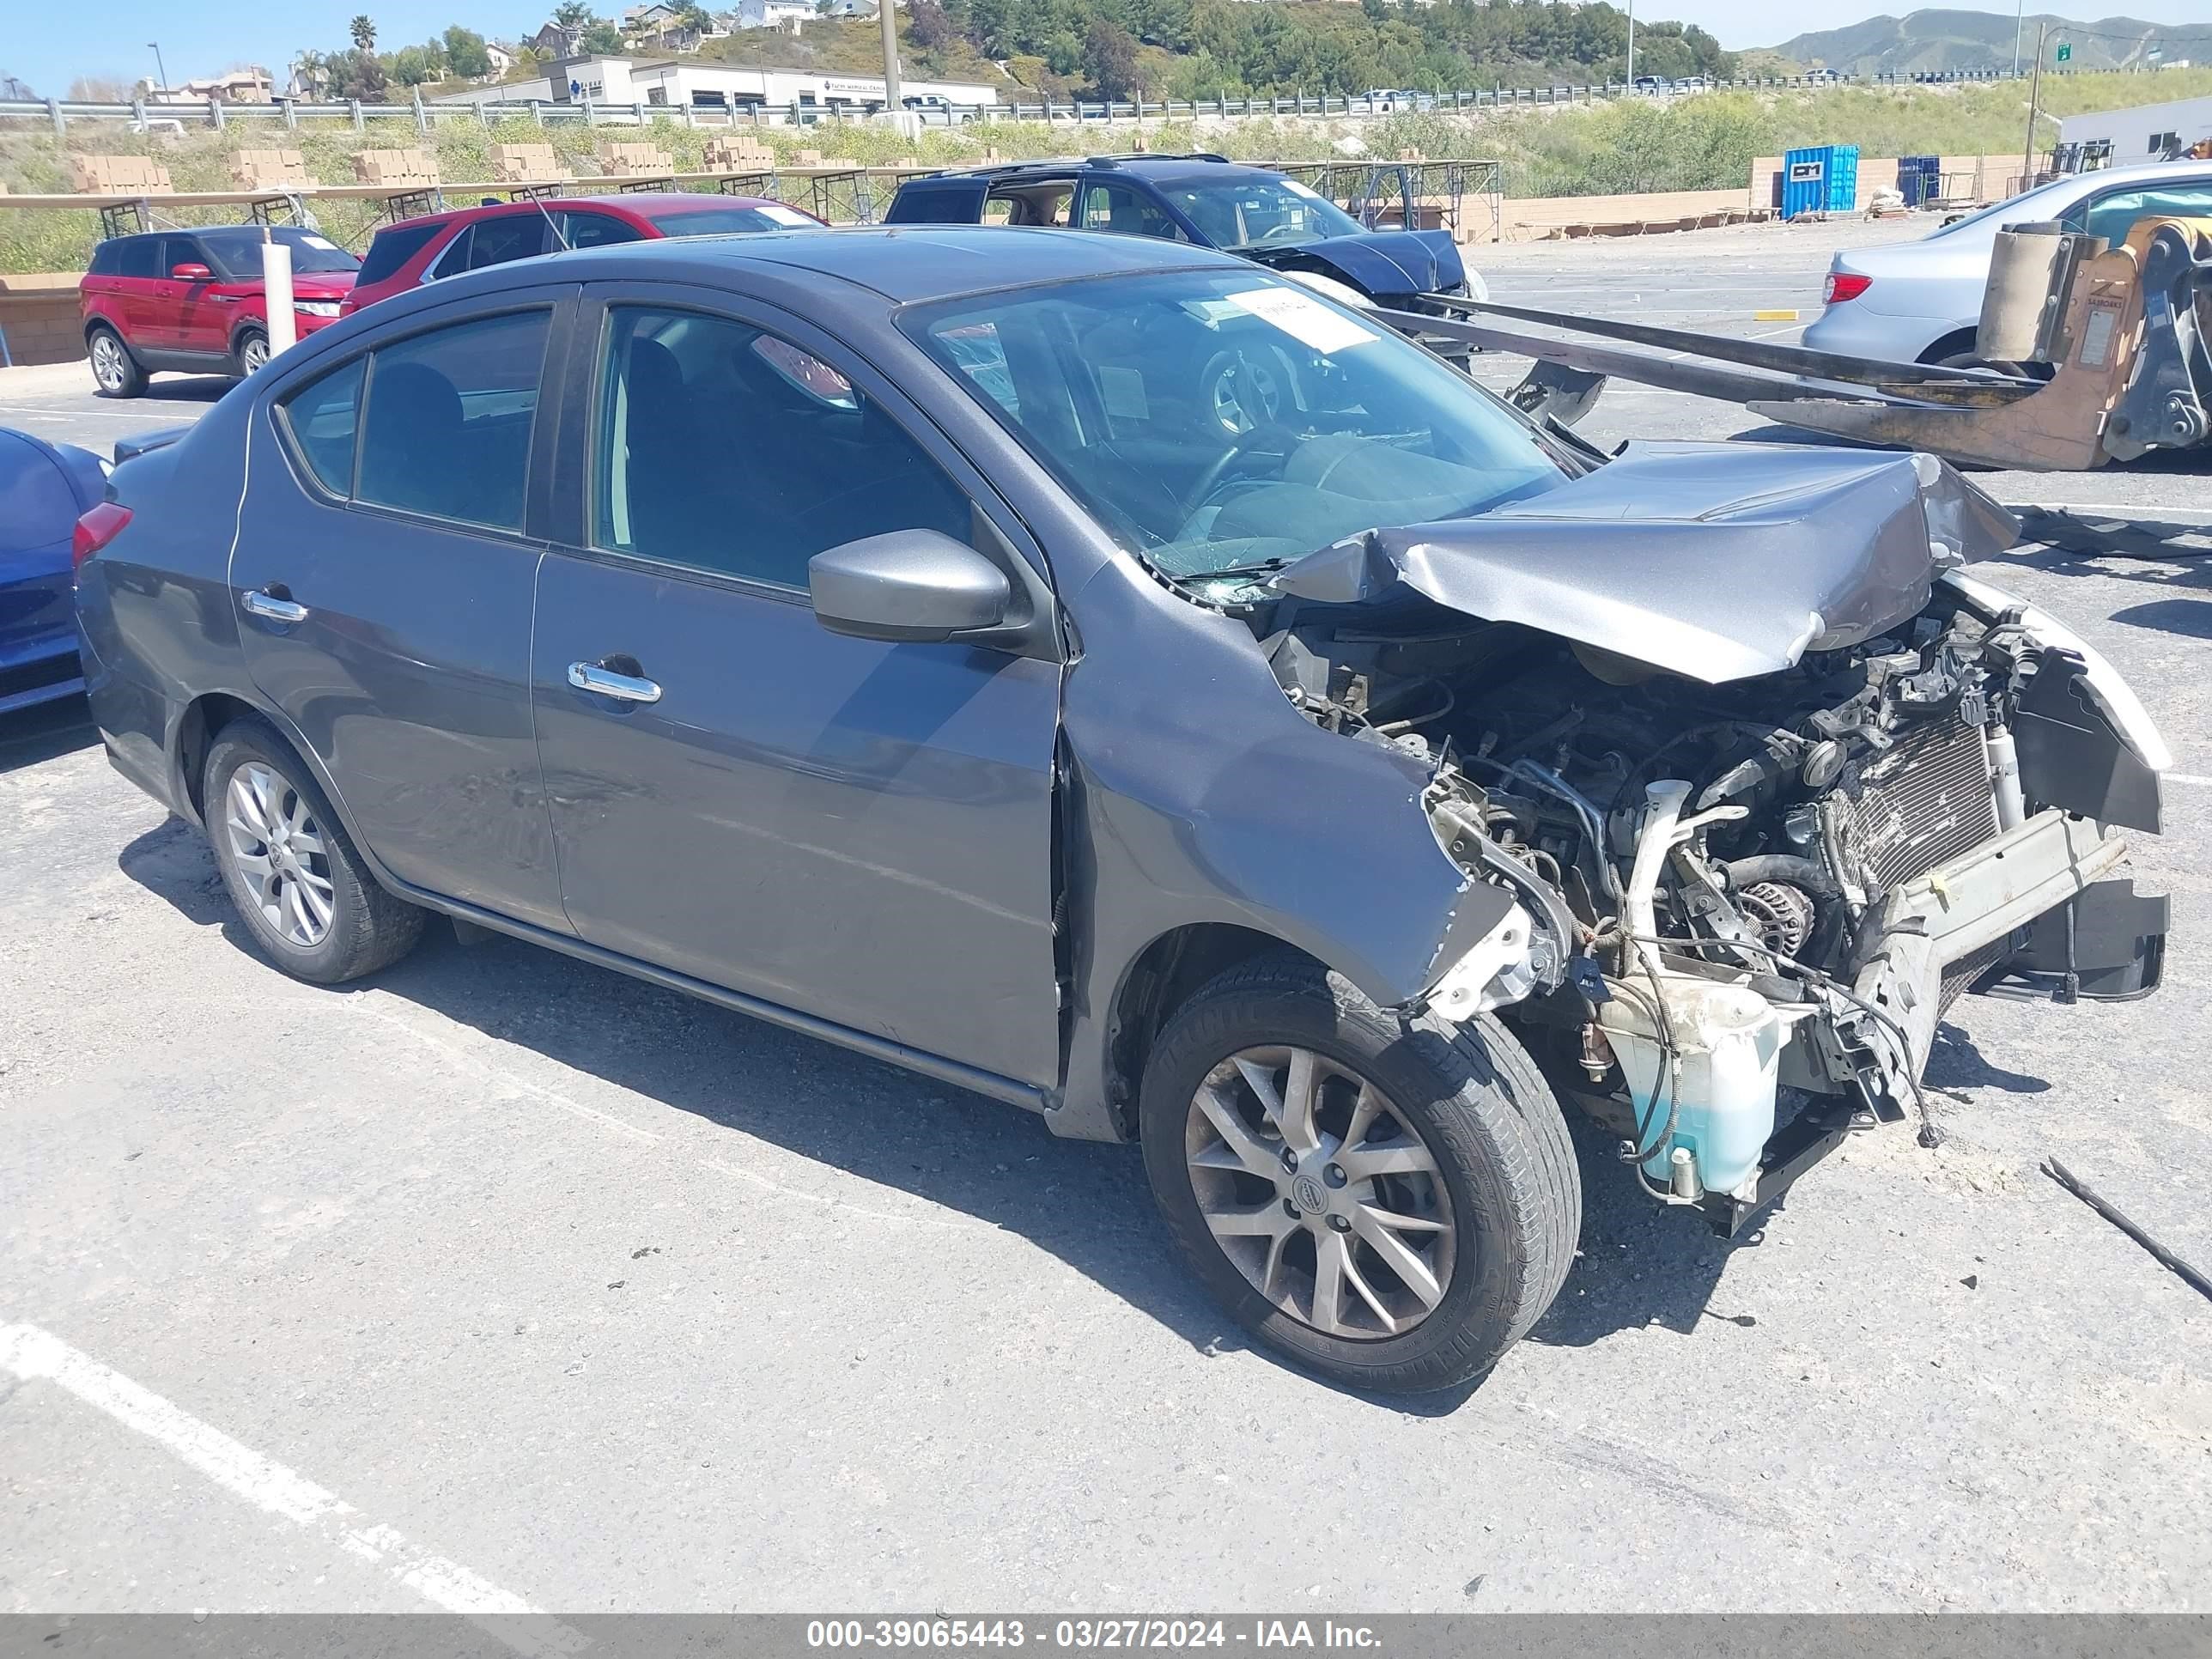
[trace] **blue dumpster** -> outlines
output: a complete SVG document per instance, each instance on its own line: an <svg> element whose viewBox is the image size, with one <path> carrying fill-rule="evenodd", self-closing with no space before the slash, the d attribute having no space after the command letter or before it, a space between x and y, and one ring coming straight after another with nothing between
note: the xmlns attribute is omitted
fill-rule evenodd
<svg viewBox="0 0 2212 1659"><path fill-rule="evenodd" d="M1858 149L1856 146L1826 146L1789 150L1785 155L1783 173L1782 216L1786 220L1816 212L1851 212L1856 205Z"/></svg>
<svg viewBox="0 0 2212 1659"><path fill-rule="evenodd" d="M1942 158L1938 155L1912 155L1899 158L1898 173L1898 187L1907 206L1916 208L1939 197L1942 191Z"/></svg>

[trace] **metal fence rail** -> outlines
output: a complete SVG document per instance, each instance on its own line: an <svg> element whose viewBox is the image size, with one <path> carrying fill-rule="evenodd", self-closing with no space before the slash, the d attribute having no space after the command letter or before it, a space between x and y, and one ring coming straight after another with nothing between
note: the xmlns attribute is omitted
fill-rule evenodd
<svg viewBox="0 0 2212 1659"><path fill-rule="evenodd" d="M371 121L408 120L426 135L438 120L492 121L503 118L635 127L664 119L688 126L807 126L862 121L878 112L862 103L749 102L683 106L486 99L450 103L423 100L418 95L405 103L311 102L287 99L268 104L148 102L106 103L58 99L0 100L0 121L43 122L61 134L71 121L120 121L139 128L190 121L222 130L233 123L296 129L304 124L344 123L360 130ZM1385 94L1297 94L1266 97L921 106L909 111L926 125L957 125L1006 120L1087 124L1262 117L1375 117L1408 112L1585 103L1627 97L1671 97L1719 89L1757 89L1994 81L2015 78L2009 69L1990 69L1871 76L1820 75L1690 80L1656 88L1611 83L1553 84Z"/></svg>

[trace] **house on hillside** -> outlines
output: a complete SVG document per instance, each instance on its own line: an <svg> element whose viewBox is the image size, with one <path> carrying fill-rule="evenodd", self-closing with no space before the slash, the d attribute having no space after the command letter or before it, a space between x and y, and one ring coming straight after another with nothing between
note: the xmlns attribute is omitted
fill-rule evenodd
<svg viewBox="0 0 2212 1659"><path fill-rule="evenodd" d="M783 29L794 34L799 32L805 21L819 15L812 0L740 0L735 14L736 27L747 30L766 27Z"/></svg>
<svg viewBox="0 0 2212 1659"><path fill-rule="evenodd" d="M237 104L267 104L275 100L275 82L268 70L248 65L216 76L195 78L172 87L158 87L148 79L138 83L138 95L149 103L181 103L204 104L210 100Z"/></svg>
<svg viewBox="0 0 2212 1659"><path fill-rule="evenodd" d="M583 31L580 28L565 28L550 21L521 43L547 59L559 59L577 55Z"/></svg>
<svg viewBox="0 0 2212 1659"><path fill-rule="evenodd" d="M173 87L158 87L149 79L137 82L137 95L149 104L204 104L211 100L231 104L268 104L275 101L275 82L269 70L249 64L215 76L191 80Z"/></svg>
<svg viewBox="0 0 2212 1659"><path fill-rule="evenodd" d="M512 71L517 61L515 49L494 42L486 42L485 50L491 65L489 76L486 78L494 81L499 80Z"/></svg>
<svg viewBox="0 0 2212 1659"><path fill-rule="evenodd" d="M630 7L623 14L621 30L626 40L650 42L661 49L679 52L696 52L702 36L702 30L679 22L685 10L666 0L649 0L647 3Z"/></svg>

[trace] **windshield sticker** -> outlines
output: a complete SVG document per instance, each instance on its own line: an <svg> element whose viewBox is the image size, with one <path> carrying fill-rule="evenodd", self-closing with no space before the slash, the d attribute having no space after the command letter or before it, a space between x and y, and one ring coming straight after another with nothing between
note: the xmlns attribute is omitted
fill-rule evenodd
<svg viewBox="0 0 2212 1659"><path fill-rule="evenodd" d="M306 246L323 251L337 252L337 248L335 243L318 234L307 234L299 238Z"/></svg>
<svg viewBox="0 0 2212 1659"><path fill-rule="evenodd" d="M817 222L803 213L779 204L764 203L758 205L758 212L775 223L790 228L805 228L813 226Z"/></svg>
<svg viewBox="0 0 2212 1659"><path fill-rule="evenodd" d="M1288 287L1261 289L1223 295L1222 302L1236 310L1262 319L1315 351L1328 354L1371 343L1380 337L1372 329L1326 306L1304 290Z"/></svg>
<svg viewBox="0 0 2212 1659"><path fill-rule="evenodd" d="M1285 188L1297 195L1309 199L1316 200L1325 199L1316 191L1300 180L1285 177L1281 182Z"/></svg>

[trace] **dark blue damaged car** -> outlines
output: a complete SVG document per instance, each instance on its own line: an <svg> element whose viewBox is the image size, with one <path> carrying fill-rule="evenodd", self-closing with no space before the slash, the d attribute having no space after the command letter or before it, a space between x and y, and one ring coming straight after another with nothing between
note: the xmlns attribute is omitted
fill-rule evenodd
<svg viewBox="0 0 2212 1659"><path fill-rule="evenodd" d="M2080 996L2140 996L2158 982L2166 906L2120 875L2127 829L2157 830L2165 746L2136 697L2083 641L1960 568L2011 539L2004 512L1949 468L1920 456L1716 445L1634 445L1611 459L1541 430L1408 340L1288 278L1184 241L1060 231L918 227L635 243L497 265L385 301L288 349L176 439L139 445L82 522L76 594L92 708L113 765L204 832L250 938L281 970L329 984L389 968L439 915L532 941L1034 1109L1058 1133L1139 1142L1170 1233L1212 1292L1278 1352L1351 1387L1426 1390L1480 1376L1552 1302L1574 1261L1582 1193L1562 1101L1605 1124L1623 1150L1604 1176L1735 1230L1851 1132L1908 1119L1942 1012L1990 973L2057 974Z"/></svg>
<svg viewBox="0 0 2212 1659"><path fill-rule="evenodd" d="M1478 277L1471 277L1448 230L1370 229L1310 187L1283 173L1204 155L1100 156L1083 161L1032 161L922 177L903 182L884 218L887 223L995 224L1066 228L1144 236L1223 250L1277 269L1340 282L1375 303L1401 309L1424 310L1429 295L1487 296Z"/></svg>

